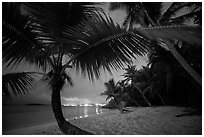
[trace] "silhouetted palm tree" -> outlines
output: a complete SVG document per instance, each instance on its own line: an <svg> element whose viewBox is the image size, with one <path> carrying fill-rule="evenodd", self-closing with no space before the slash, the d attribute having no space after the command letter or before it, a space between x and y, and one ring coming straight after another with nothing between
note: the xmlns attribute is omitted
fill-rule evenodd
<svg viewBox="0 0 204 137"><path fill-rule="evenodd" d="M185 21L189 19L193 19L195 23L200 24L201 24L201 16L202 7L201 3L197 2L179 2L171 3L170 5L162 15L161 11L162 7L162 3L136 2L138 3L111 3L110 8L112 10L117 9L123 7L127 9L127 16L124 22L125 26L130 26L130 29L132 29L134 24L138 24L138 22L141 26L145 26L149 25L158 28L159 31L154 31L148 32L151 28L146 29L141 31L141 35L146 36L151 39L159 38L159 42L160 41L162 40L163 46L161 47L164 47L169 50L181 65L189 74L200 86L202 85L201 78L197 72L193 69L183 57L175 48L174 44L176 39L183 37L184 39L188 37L184 36L185 32L175 34L177 35L175 36L177 37L173 36L175 29L171 28L171 30L167 28L166 28L161 31L160 28L164 28L160 25L175 25L185 24ZM190 12L183 12L185 13L176 17L174 16L180 11L187 7L190 9ZM195 38L189 38L189 42L196 41L200 46L201 44L201 39L197 40L199 39ZM196 33L200 35L200 39L202 37L201 30L199 27L196 31ZM172 40L172 36L175 38L174 41L169 41L170 36ZM187 26L185 31L189 31ZM178 29L176 31L178 31L179 27L175 27ZM152 29L155 30L155 28Z"/></svg>
<svg viewBox="0 0 204 137"><path fill-rule="evenodd" d="M106 100L109 100L107 99L113 98L115 102L115 104L120 111L123 112L123 107L121 101L122 101L121 99L123 94L123 90L122 92L120 85L119 87L115 82L114 79L110 79L108 82L104 83L106 89L107 90L102 93L101 92L101 96L105 96L103 95L107 96Z"/></svg>
<svg viewBox="0 0 204 137"><path fill-rule="evenodd" d="M198 24L201 24L201 20L202 20L200 15L202 10L202 6L200 2L174 2L170 3L154 2L111 2L110 5L109 9L112 10L120 9L124 8L127 12L127 14L124 21L123 26L132 28L135 26L134 25L138 24L142 26L148 26L173 25L177 24L178 25L185 24L186 21L192 19ZM191 12L187 12L185 11L182 13L178 13L181 11L186 9L184 8L189 8ZM164 4L166 4L167 9L162 9L164 8Z"/></svg>
<svg viewBox="0 0 204 137"><path fill-rule="evenodd" d="M68 68L74 68L87 76L92 80L100 77L100 68L110 72L112 68L117 69L130 62L130 57L134 57L133 53L141 55L147 51L147 47L133 41L141 39L141 37L127 33L125 29L121 29L119 25L115 25L111 19L107 17L103 18L100 14L96 12L95 7L92 3L3 3L3 61L11 65L17 65L21 62L35 64L41 68L47 75L46 80L48 80L52 90L52 108L59 127L64 134L91 134L82 130L66 121L62 113L60 92L66 80L72 85L71 79L66 70ZM17 83L26 85L28 81L25 80ZM13 90L14 94L18 85L16 84ZM24 88L18 90L18 93L23 92ZM2 94L8 95L5 89ZM64 58L68 59L68 61L64 63ZM138 46L140 50L134 48ZM117 46L115 46L115 42L117 42Z"/></svg>
<svg viewBox="0 0 204 137"><path fill-rule="evenodd" d="M125 79L124 82L128 83L130 86L137 90L148 106L151 106L151 104L145 96L143 91L147 85L147 82L145 82L149 79L146 78L146 73L141 73L138 69L137 71L136 66L132 65L133 66L128 65L128 68L125 68L125 72L126 71L123 76L124 76Z"/></svg>
<svg viewBox="0 0 204 137"><path fill-rule="evenodd" d="M184 79L189 82L192 83L191 85L197 86L191 79L175 59L170 53L156 44L151 44L154 45L154 51L157 51L150 54L149 55L149 61L148 65L149 65L151 70L156 77L155 78L154 77L152 82L156 84L151 88L157 89L153 91L155 91L159 92L159 90L163 91L161 94L163 95L165 99L164 99L167 104L171 104L173 103L171 97L171 96L175 96L172 98L176 99L179 98L179 94L181 94L185 87L188 87L189 91L190 91L190 85L187 85L180 91L177 90L184 81ZM175 46L180 53L186 58L188 62L191 66L193 68L200 74L201 74L201 51L199 52L200 47L193 46L185 44L186 45L175 45ZM191 93L195 92L195 94L201 94L198 92L196 93L195 91L199 91L199 85L198 87L193 89L193 92L190 92L187 94L183 95L183 99L187 97L190 101L190 98L186 96ZM174 82L178 79L182 82ZM178 93L178 94L172 95L174 93ZM180 100L180 103L182 103L182 100ZM195 52L197 53L193 55L192 53L196 53ZM187 90L186 93L188 92Z"/></svg>
<svg viewBox="0 0 204 137"><path fill-rule="evenodd" d="M137 33L141 34L150 39L153 39L145 34L143 34L143 30L129 31L113 23L111 19L105 15L103 16L94 10L95 8L92 3L13 3L3 3L2 11L3 11L2 25L3 33L3 61L8 63L8 65L17 65L24 60L27 63L35 64L41 68L45 72L46 72L49 78L49 82L52 88L52 107L58 124L63 133L68 134L89 134L88 132L81 130L67 122L63 116L61 108L60 92L66 80L70 82L70 78L66 70L69 68L74 68L91 79L98 78L100 77L100 70L103 69L110 72L112 68L115 69L122 68L124 64L128 64L130 62L130 58L135 57L135 55L142 56L148 51L149 42ZM177 35L172 35L178 32L184 32L187 30L180 27L180 30L174 32L169 39L180 38L185 41L189 42L189 40ZM165 29L159 29L166 31L159 33L159 35L164 34L161 38L167 37L166 33L172 29L167 30ZM152 33L150 34L158 39L158 34L155 34L154 30L144 30ZM193 33L186 33L187 36L193 36ZM193 26L188 28L194 30ZM64 61L65 57L68 61ZM194 40L193 42L200 42Z"/></svg>

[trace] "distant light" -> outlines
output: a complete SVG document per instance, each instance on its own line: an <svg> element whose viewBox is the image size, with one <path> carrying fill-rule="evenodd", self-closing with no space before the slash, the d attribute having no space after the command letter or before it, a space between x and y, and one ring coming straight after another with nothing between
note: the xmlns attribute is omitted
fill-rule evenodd
<svg viewBox="0 0 204 137"><path fill-rule="evenodd" d="M79 118L83 118L83 116L79 116Z"/></svg>
<svg viewBox="0 0 204 137"><path fill-rule="evenodd" d="M98 103L94 105L98 106L105 106L107 104L105 103Z"/></svg>
<svg viewBox="0 0 204 137"><path fill-rule="evenodd" d="M84 115L84 117L88 117L88 115Z"/></svg>
<svg viewBox="0 0 204 137"><path fill-rule="evenodd" d="M78 105L81 106L94 106L91 104L80 104L82 105Z"/></svg>
<svg viewBox="0 0 204 137"><path fill-rule="evenodd" d="M78 106L75 104L63 104L63 106Z"/></svg>
<svg viewBox="0 0 204 137"><path fill-rule="evenodd" d="M84 106L89 106L89 104L84 104Z"/></svg>
<svg viewBox="0 0 204 137"><path fill-rule="evenodd" d="M77 117L73 118L76 120L79 118Z"/></svg>

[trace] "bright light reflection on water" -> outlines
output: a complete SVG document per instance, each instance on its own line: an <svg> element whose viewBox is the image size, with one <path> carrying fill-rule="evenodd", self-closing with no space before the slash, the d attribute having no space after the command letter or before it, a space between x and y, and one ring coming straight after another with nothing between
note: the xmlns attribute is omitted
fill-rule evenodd
<svg viewBox="0 0 204 137"><path fill-rule="evenodd" d="M65 111L62 113L64 113L66 118L71 119L76 119L74 120L86 117L97 114L99 114L103 113L103 111L99 105L95 105L97 106L80 106L72 107L68 106L70 107L65 107L63 111Z"/></svg>
<svg viewBox="0 0 204 137"><path fill-rule="evenodd" d="M88 115L88 106L84 106L84 116L87 115Z"/></svg>
<svg viewBox="0 0 204 137"><path fill-rule="evenodd" d="M96 114L99 114L99 108L100 107L96 106Z"/></svg>

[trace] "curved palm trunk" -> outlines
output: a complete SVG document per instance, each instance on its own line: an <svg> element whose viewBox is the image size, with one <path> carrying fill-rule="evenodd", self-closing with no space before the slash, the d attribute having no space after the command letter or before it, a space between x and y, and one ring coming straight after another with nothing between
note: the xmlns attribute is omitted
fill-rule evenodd
<svg viewBox="0 0 204 137"><path fill-rule="evenodd" d="M79 128L66 121L63 115L62 109L61 106L61 101L60 92L61 88L60 84L61 85L59 81L57 82L55 82L57 83L53 85L52 98L52 107L55 118L57 121L57 123L60 129L64 134L77 135L90 135L92 134Z"/></svg>

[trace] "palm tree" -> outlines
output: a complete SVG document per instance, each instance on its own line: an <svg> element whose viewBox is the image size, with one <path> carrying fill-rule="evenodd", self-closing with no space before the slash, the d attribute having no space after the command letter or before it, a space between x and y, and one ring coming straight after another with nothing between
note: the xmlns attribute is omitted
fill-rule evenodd
<svg viewBox="0 0 204 137"><path fill-rule="evenodd" d="M66 134L90 134L87 132L82 130L66 121L62 113L60 98L60 92L66 80L70 81L70 77L66 74L68 69L74 68L86 76L87 74L90 80L100 77L100 70L103 69L110 72L113 69L118 69L129 63L132 57L141 56L145 54L148 50L149 42L141 36L137 34L137 32L127 30L114 23L108 16L103 16L94 10L95 8L92 3L3 3L2 11L3 11L2 25L3 35L3 48L2 46L3 54L3 61L8 63L8 65L17 65L21 62L24 62L34 64L41 68L48 75L52 89L52 106L55 117L62 132ZM65 57L69 61L63 62ZM191 36L193 34L189 33L185 35ZM182 40L189 42L184 37ZM180 31L185 31L181 27ZM193 30L193 27L188 27ZM137 30L140 34L142 33Z"/></svg>
<svg viewBox="0 0 204 137"><path fill-rule="evenodd" d="M148 28L144 30L145 29L136 29L138 34L140 30L142 32L139 34L149 39L159 40L157 39L158 37L160 42L162 38L162 47L164 47L170 51L171 53L177 60L180 64L189 74L200 86L202 85L201 78L197 72L193 69L183 57L176 49L174 45L175 45L175 39L178 39L186 41L188 37L184 36L185 32L175 34L173 31L176 31L171 27L171 29L165 27L162 32L160 28L164 28L160 25L172 25L177 24L175 25L185 24L186 19L193 19L195 23L200 24L201 24L201 16L202 7L201 3L187 2L179 2L171 3L171 4L167 10L162 14L161 11L162 7L162 3L151 3L145 2L147 3L112 3L110 6L110 10L118 9L119 8L123 7L127 9L127 16L124 22L124 26L130 26L130 29L132 29L134 24L139 24L142 26L150 26L158 28L158 31L151 31L156 29L154 28ZM201 45L201 39L202 35L199 26L196 31L197 35L193 38L189 38L189 41L192 45L192 41L193 41L198 44ZM186 7L191 8L191 12L175 17L176 14L181 10L185 8ZM170 36L172 40L172 36L174 37L174 41L169 41ZM185 26L187 32L188 31L189 31L188 27ZM197 36L201 37L197 40ZM174 28L178 28L178 25L177 27ZM150 31L148 30L153 29Z"/></svg>
<svg viewBox="0 0 204 137"><path fill-rule="evenodd" d="M195 88L196 86L195 84L183 70L182 68L173 56L167 51L156 44L152 44L154 45L154 50L157 51L150 54L149 55L149 61L148 65L155 76L151 77L152 81L151 83L155 83L152 86L154 92L159 92L159 90L165 91L167 92L162 92L165 101L169 104L176 103L172 100L179 98L179 94L181 95L184 88L180 91L178 90L181 86L185 80L185 83L192 83L189 85L195 85L195 87L192 89L192 87L187 84L185 87L190 90L197 91L199 91L199 87ZM196 71L201 73L201 51L199 51L200 47L193 47L190 45L185 44L185 47L177 45L175 46L180 53L186 58L188 62ZM188 94L188 90L185 90L185 94L183 96L182 94L182 98L186 98L189 100L193 100L187 95L189 94L193 94L190 91ZM196 55L192 56L192 53L195 53L196 51ZM178 99L181 101L177 103L183 103L181 99ZM180 79L179 82L174 82L178 80L176 79ZM172 94L177 93L179 93L175 95ZM193 93L196 94L200 94L198 93Z"/></svg>
<svg viewBox="0 0 204 137"><path fill-rule="evenodd" d="M119 25L115 25L111 19L107 17L103 18L95 9L95 6L91 3L3 3L3 61L13 66L23 62L35 64L45 72L47 76L46 78L51 86L52 90L52 108L59 127L64 134L91 134L83 130L82 130L66 121L62 113L60 92L66 80L71 84L71 79L67 73L67 69L75 68L77 71L81 70L81 73L88 76L91 80L100 77L100 68L110 72L112 68L115 69L122 68L124 64L131 62L129 58L134 57L133 53L140 55L142 55L147 51L147 47L133 41L136 40L141 40L141 36L134 35L127 33L125 29L120 28ZM28 81L25 80L18 83L20 86L28 84ZM15 93L18 86L16 83L12 91ZM18 93L23 92L24 88L19 88ZM3 90L4 95L8 95L6 90ZM69 60L63 64L64 58ZM139 50L134 47L139 46ZM115 42L117 42L117 46L115 46Z"/></svg>
<svg viewBox="0 0 204 137"><path fill-rule="evenodd" d="M117 83L115 83L114 79L110 79L108 82L104 83L106 89L107 90L102 93L101 92L101 96L105 96L103 95L107 96L106 100L111 99L109 98L113 98L115 103L115 104L122 114L123 110L123 107L121 102L121 98L123 93L121 92L123 92L119 86L118 87Z"/></svg>
<svg viewBox="0 0 204 137"><path fill-rule="evenodd" d="M121 76L124 76L125 80L124 80L125 82L130 84L130 86L137 90L148 106L151 106L151 104L145 96L143 92L144 88L145 86L146 88L147 82L143 81L145 80L149 80L147 79L146 78L146 74L142 73L138 70L137 71L136 66L132 65L133 66L128 65L128 68L124 68L126 72Z"/></svg>
<svg viewBox="0 0 204 137"><path fill-rule="evenodd" d="M124 8L126 10L127 14L124 21L123 26L132 28L135 26L134 25L138 24L142 26L158 26L162 25L162 26L166 25L185 24L186 20L193 19L195 23L200 24L201 24L201 20L202 20L200 15L202 10L202 6L201 3L197 2L180 2L166 3L170 5L167 9L163 9L165 3L159 2L111 2L109 8L112 12L112 10L120 9ZM191 12L184 12L183 14L176 16L179 12L185 9L185 8L189 8Z"/></svg>

